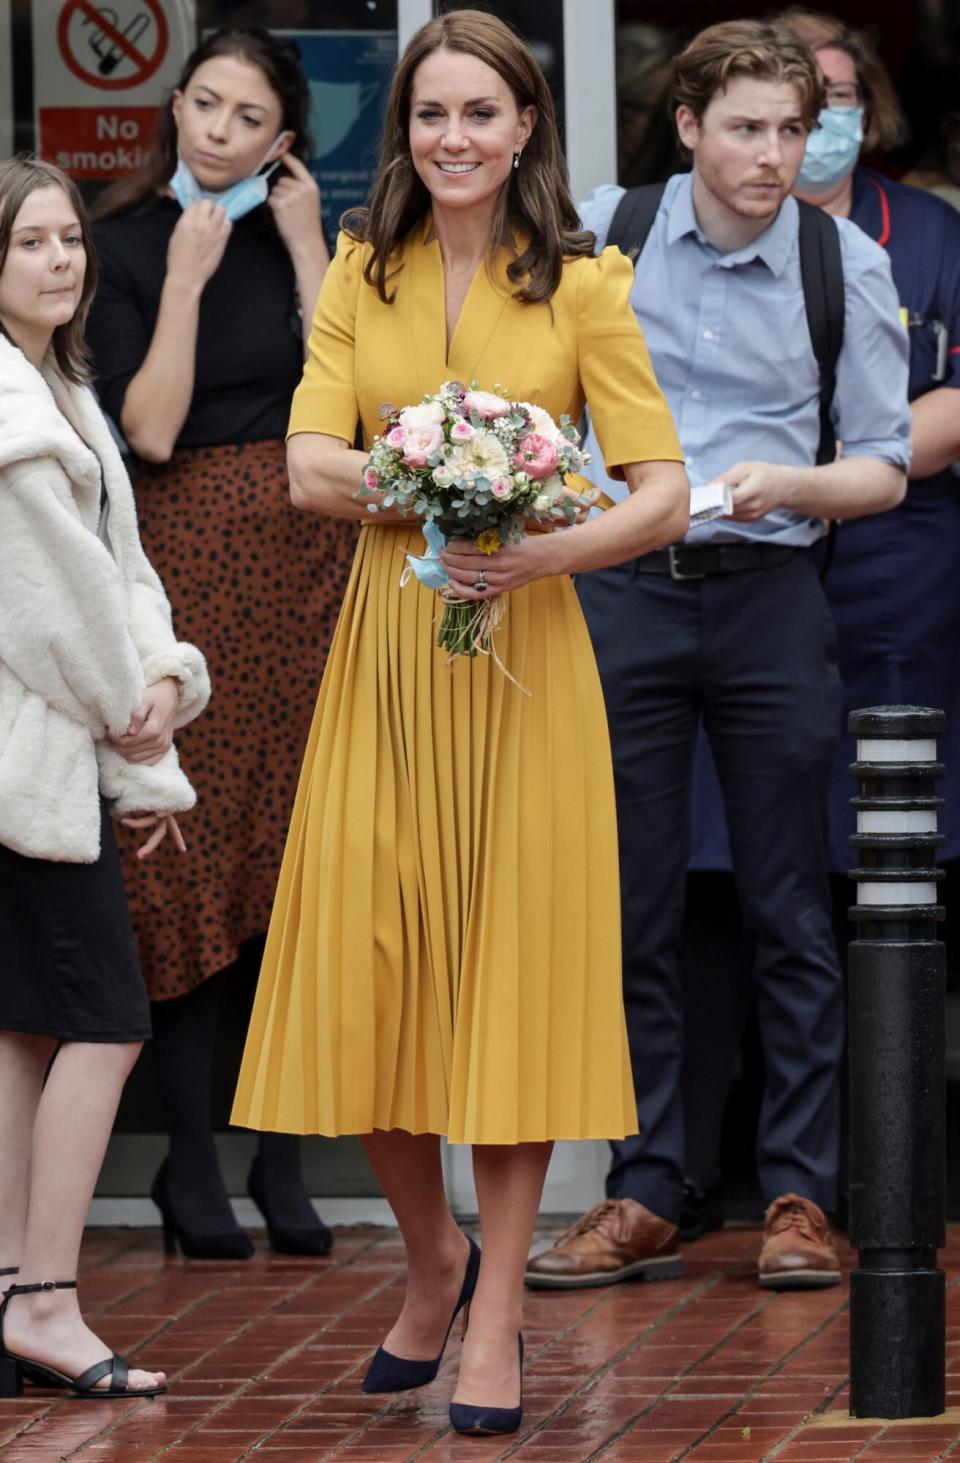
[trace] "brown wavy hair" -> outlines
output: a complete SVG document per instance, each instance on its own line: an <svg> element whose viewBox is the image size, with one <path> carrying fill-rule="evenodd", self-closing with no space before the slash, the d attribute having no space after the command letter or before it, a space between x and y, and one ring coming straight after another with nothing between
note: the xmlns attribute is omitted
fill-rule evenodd
<svg viewBox="0 0 960 1463"><path fill-rule="evenodd" d="M889 74L873 42L865 31L849 27L840 19L825 13L791 7L779 16L779 21L814 51L828 47L845 52L853 61L862 95L864 108L864 132L863 147L865 151L887 151L898 145L906 137L906 124L898 97Z"/></svg>
<svg viewBox="0 0 960 1463"><path fill-rule="evenodd" d="M379 164L367 206L346 212L341 225L354 240L373 244L363 275L386 303L392 300L387 278L397 270L396 250L431 208L430 193L414 169L409 146L409 127L414 74L423 60L442 49L473 56L492 68L509 87L520 111L532 104L538 115L519 167L511 170L498 201L491 238L491 255L501 246L514 253L506 272L518 299L528 302L548 301L559 286L564 258L593 255L596 236L582 229L570 194L552 97L543 72L530 51L504 21L482 11L465 9L449 11L424 24L410 40L396 69L387 104Z"/></svg>
<svg viewBox="0 0 960 1463"><path fill-rule="evenodd" d="M308 125L310 99L308 85L296 45L259 27L221 29L206 37L187 59L174 89L182 93L199 67L209 60L219 57L232 57L259 68L282 106L281 131L291 130L295 135L289 151L302 161L308 162L311 146ZM93 219L97 221L132 211L164 189L177 168L177 125L173 113L172 91L159 111L150 152L143 167L131 177L119 179L103 191L91 211Z"/></svg>
<svg viewBox="0 0 960 1463"><path fill-rule="evenodd" d="M782 24L753 20L739 20L715 24L700 32L673 61L673 107L687 106L697 120L701 120L711 100L726 89L732 79L739 76L748 76L759 80L791 84L796 87L800 98L802 118L809 131L816 127L818 115L824 104L824 91L822 78L808 45Z"/></svg>
<svg viewBox="0 0 960 1463"><path fill-rule="evenodd" d="M86 320L96 290L98 277L96 256L86 210L75 181L53 164L30 157L18 157L0 164L0 275L6 263L14 223L28 197L42 187L57 186L66 194L76 213L86 256L85 276L77 309L70 320L54 329L52 343L60 373L73 384L85 384L93 378L92 359L84 339ZM0 323L0 332L15 345L19 344Z"/></svg>

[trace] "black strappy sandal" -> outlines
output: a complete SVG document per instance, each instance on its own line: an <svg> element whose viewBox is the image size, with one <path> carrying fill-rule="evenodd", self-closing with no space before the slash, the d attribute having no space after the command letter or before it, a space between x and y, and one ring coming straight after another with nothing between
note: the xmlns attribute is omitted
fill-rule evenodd
<svg viewBox="0 0 960 1463"><path fill-rule="evenodd" d="M166 1383L146 1388L127 1387L129 1365L126 1359L115 1353L90 1367L73 1379L52 1366L34 1359L21 1357L9 1352L3 1342L3 1319L9 1301L14 1295L62 1289L75 1289L77 1282L48 1282L14 1285L7 1289L0 1306L0 1400L21 1396L24 1376L40 1386L65 1388L78 1398L85 1400L97 1400L155 1396L167 1391ZM99 1389L96 1383L112 1374L111 1386Z"/></svg>

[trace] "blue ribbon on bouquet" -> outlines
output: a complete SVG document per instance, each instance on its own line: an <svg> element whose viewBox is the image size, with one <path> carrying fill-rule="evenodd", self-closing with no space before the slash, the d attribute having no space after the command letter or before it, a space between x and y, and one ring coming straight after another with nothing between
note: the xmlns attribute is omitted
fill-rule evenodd
<svg viewBox="0 0 960 1463"><path fill-rule="evenodd" d="M438 557L448 540L434 522L426 522L423 528L423 536L428 548L428 553L422 556L406 555L407 567L403 572L401 584L407 583L411 571L420 582L432 590L441 590L449 583L449 577Z"/></svg>
<svg viewBox="0 0 960 1463"><path fill-rule="evenodd" d="M401 574L401 587L408 582L411 575L428 588L439 591L449 584L449 577L438 556L448 541L435 522L425 522L423 529L423 536L429 551L421 556L406 554L407 563ZM495 594L492 598L476 605L475 633L477 637L476 648L489 655L505 676L527 696L531 695L530 691L523 687L501 662L492 638L501 621L504 611L504 597Z"/></svg>

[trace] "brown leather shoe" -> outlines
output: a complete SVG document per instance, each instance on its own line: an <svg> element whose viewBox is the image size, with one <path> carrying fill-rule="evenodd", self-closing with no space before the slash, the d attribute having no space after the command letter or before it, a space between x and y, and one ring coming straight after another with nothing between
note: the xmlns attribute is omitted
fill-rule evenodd
<svg viewBox="0 0 960 1463"><path fill-rule="evenodd" d="M677 1226L657 1216L634 1199L608 1200L595 1206L560 1237L551 1248L532 1258L526 1267L525 1284L532 1288L580 1288L613 1284L628 1279L664 1280L682 1277L683 1267L678 1251Z"/></svg>
<svg viewBox="0 0 960 1463"><path fill-rule="evenodd" d="M759 1282L762 1287L780 1290L818 1288L839 1284L841 1277L839 1263L823 1211L812 1201L793 1194L785 1194L776 1199L767 1210L765 1217L764 1240L758 1263Z"/></svg>

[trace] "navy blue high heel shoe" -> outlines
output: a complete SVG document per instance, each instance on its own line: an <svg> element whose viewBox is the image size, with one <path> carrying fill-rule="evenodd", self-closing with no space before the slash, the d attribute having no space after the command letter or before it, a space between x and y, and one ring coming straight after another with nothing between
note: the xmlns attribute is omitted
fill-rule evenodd
<svg viewBox="0 0 960 1463"><path fill-rule="evenodd" d="M364 1393L394 1392L414 1389L429 1384L437 1376L449 1336L457 1316L473 1297L480 1266L481 1252L473 1239L469 1239L470 1248L462 1287L438 1356L429 1360L415 1360L398 1357L381 1347L377 1349L361 1384Z"/></svg>
<svg viewBox="0 0 960 1463"><path fill-rule="evenodd" d="M522 1334L518 1334L518 1344L520 1368L520 1402L517 1407L509 1408L478 1406L451 1402L449 1408L450 1423L457 1433L471 1435L509 1434L519 1429L523 1414L522 1373L524 1354L524 1346Z"/></svg>

